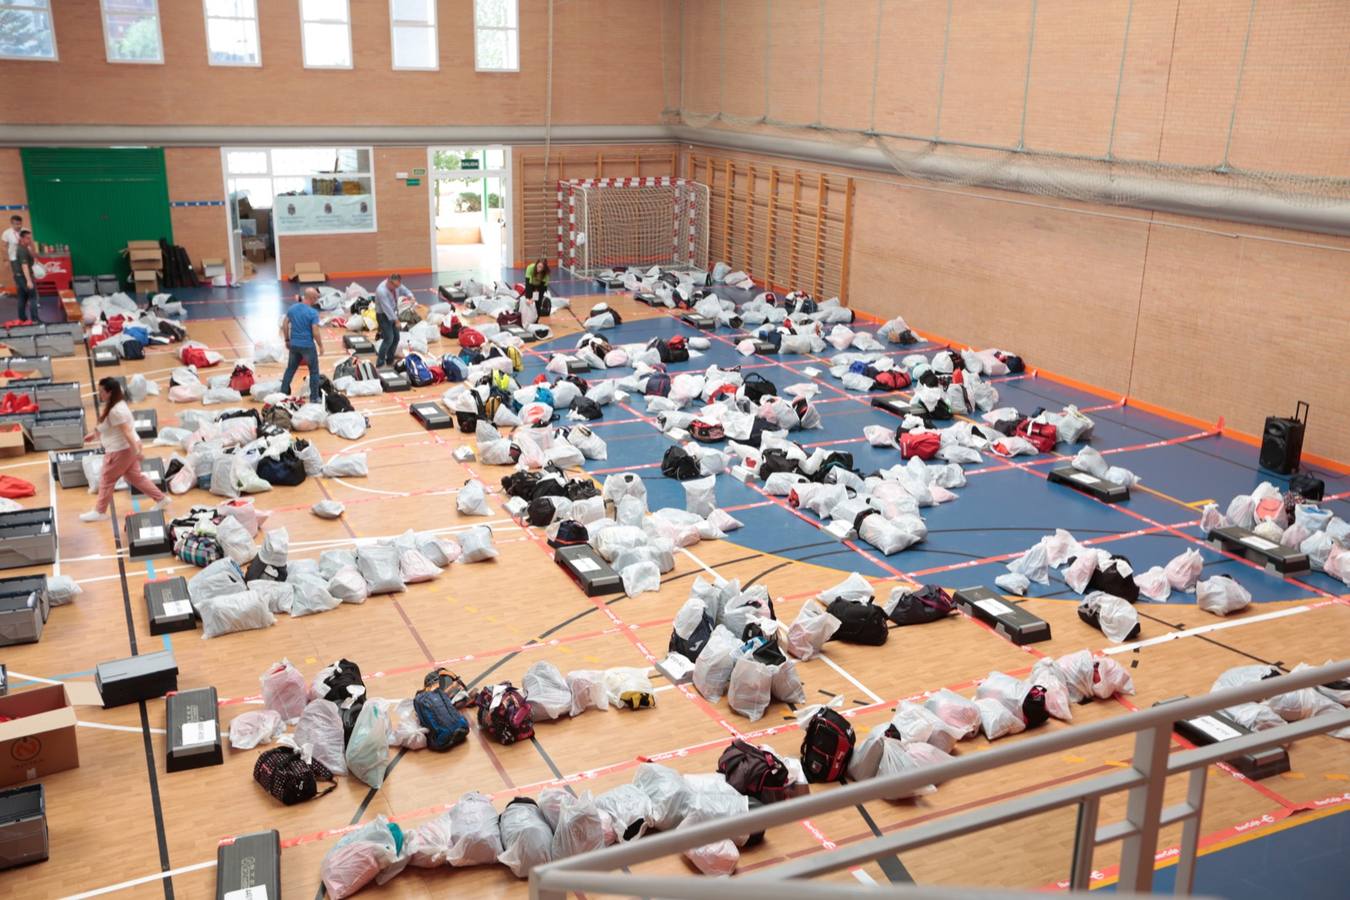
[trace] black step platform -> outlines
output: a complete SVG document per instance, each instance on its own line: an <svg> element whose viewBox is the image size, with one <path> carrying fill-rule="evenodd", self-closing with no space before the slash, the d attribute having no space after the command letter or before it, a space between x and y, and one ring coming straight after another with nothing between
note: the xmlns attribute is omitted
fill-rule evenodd
<svg viewBox="0 0 1350 900"><path fill-rule="evenodd" d="M717 323L717 319L689 313L680 317L680 321L686 324L701 330L715 330Z"/></svg>
<svg viewBox="0 0 1350 900"><path fill-rule="evenodd" d="M95 683L101 693L104 709L161 697L177 689L178 668L172 650L163 650L157 652L100 663L95 668Z"/></svg>
<svg viewBox="0 0 1350 900"><path fill-rule="evenodd" d="M1075 469L1072 465L1060 465L1048 471L1048 479L1051 483L1062 484L1107 503L1123 502L1129 499L1130 493L1127 486L1116 484Z"/></svg>
<svg viewBox="0 0 1350 900"><path fill-rule="evenodd" d="M137 435L143 439L154 439L158 434L158 422L157 411L152 409L133 410L133 417L134 427Z"/></svg>
<svg viewBox="0 0 1350 900"><path fill-rule="evenodd" d="M635 301L651 307L664 307L665 305L655 293L640 291L633 294L633 298Z"/></svg>
<svg viewBox="0 0 1350 900"><path fill-rule="evenodd" d="M555 553L555 561L578 584L588 597L616 593L623 591L622 580L618 573L588 544L558 547Z"/></svg>
<svg viewBox="0 0 1350 900"><path fill-rule="evenodd" d="M568 359L567 364L567 370L569 374L583 374L591 371L591 366L583 360L579 359Z"/></svg>
<svg viewBox="0 0 1350 900"><path fill-rule="evenodd" d="M343 337L343 344L344 348L358 355L374 355L377 351L374 343L364 336L357 334L345 334Z"/></svg>
<svg viewBox="0 0 1350 900"><path fill-rule="evenodd" d="M1238 738L1252 732L1222 711L1217 711L1209 714L1175 722L1174 727L1175 732L1198 747L1207 746ZM1258 780L1291 771L1288 752L1281 746L1263 751L1239 754L1223 761L1251 780ZM1187 694L1155 702L1154 707L1187 699Z"/></svg>
<svg viewBox="0 0 1350 900"><path fill-rule="evenodd" d="M122 359L120 355L114 350L110 348L95 347L92 354L94 367L101 367L120 366Z"/></svg>
<svg viewBox="0 0 1350 900"><path fill-rule="evenodd" d="M218 720L218 699L215 687L207 687L168 694L165 700L167 741L166 770L172 772L223 764L223 752Z"/></svg>
<svg viewBox="0 0 1350 900"><path fill-rule="evenodd" d="M441 300L451 303L464 302L467 298L467 294L464 290L457 288L451 288L443 285L438 287L437 293Z"/></svg>
<svg viewBox="0 0 1350 900"><path fill-rule="evenodd" d="M186 579L180 575L162 580L147 581L143 588L151 635L156 635L196 629L197 617L189 597Z"/></svg>
<svg viewBox="0 0 1350 900"><path fill-rule="evenodd" d="M380 380L383 391L388 393L405 392L411 390L411 385L406 375L400 374L390 371L381 371L379 375Z"/></svg>
<svg viewBox="0 0 1350 900"><path fill-rule="evenodd" d="M872 399L870 406L892 415L902 418L912 413L911 402L900 398L879 396Z"/></svg>
<svg viewBox="0 0 1350 900"><path fill-rule="evenodd" d="M538 341L538 336L530 329L519 326L511 326L503 329L503 332L511 335L526 343L533 343Z"/></svg>
<svg viewBox="0 0 1350 900"><path fill-rule="evenodd" d="M1001 595L981 586L957 590L953 596L958 608L979 621L983 622L1017 646L1044 641L1051 639L1051 629L1049 623L1023 608L1020 604L1007 601Z"/></svg>
<svg viewBox="0 0 1350 900"><path fill-rule="evenodd" d="M1278 574L1292 574L1308 571L1310 567L1308 556L1297 548L1290 548L1262 537L1247 529L1236 526L1211 530L1207 537L1213 547L1235 554L1262 565L1270 572Z"/></svg>
<svg viewBox="0 0 1350 900"><path fill-rule="evenodd" d="M0 790L0 871L47 860L49 851L49 838L45 807L45 788L39 783ZM17 884L15 897L26 895L26 890L18 890Z"/></svg>
<svg viewBox="0 0 1350 900"><path fill-rule="evenodd" d="M143 458L140 465L141 470L151 482L163 490L164 484L164 463L162 459L156 458ZM127 484L132 496L145 496L145 494L133 485Z"/></svg>
<svg viewBox="0 0 1350 900"><path fill-rule="evenodd" d="M271 830L237 836L220 844L217 851L216 900L281 900L280 846L279 831Z"/></svg>
<svg viewBox="0 0 1350 900"><path fill-rule="evenodd" d="M172 555L173 549L172 538L167 527L161 510L152 509L145 512L137 513L127 516L125 522L127 540L130 558L135 559L168 555Z"/></svg>
<svg viewBox="0 0 1350 900"><path fill-rule="evenodd" d="M423 401L411 404L409 411L412 416L428 430L448 429L454 427L454 420L450 413L437 401Z"/></svg>

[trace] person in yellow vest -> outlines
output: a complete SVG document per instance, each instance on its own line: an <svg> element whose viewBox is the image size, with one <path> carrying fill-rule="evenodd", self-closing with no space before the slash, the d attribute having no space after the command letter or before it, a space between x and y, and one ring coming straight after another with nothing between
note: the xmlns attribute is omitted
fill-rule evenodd
<svg viewBox="0 0 1350 900"><path fill-rule="evenodd" d="M541 258L527 266L525 272L525 296L528 300L533 297L537 300L542 299L548 286L550 273L550 269L547 260Z"/></svg>

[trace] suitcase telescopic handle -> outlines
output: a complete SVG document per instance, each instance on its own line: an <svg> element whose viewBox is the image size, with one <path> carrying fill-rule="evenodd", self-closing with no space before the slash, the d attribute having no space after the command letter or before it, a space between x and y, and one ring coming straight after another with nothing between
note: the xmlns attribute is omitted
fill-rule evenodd
<svg viewBox="0 0 1350 900"><path fill-rule="evenodd" d="M1304 401L1297 401L1296 407L1295 420L1302 423L1306 424L1309 410L1309 404Z"/></svg>

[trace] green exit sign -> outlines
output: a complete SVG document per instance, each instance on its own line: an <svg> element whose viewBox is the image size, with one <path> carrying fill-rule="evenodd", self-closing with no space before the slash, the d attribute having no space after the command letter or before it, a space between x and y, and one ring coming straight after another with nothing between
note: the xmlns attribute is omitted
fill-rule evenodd
<svg viewBox="0 0 1350 900"><path fill-rule="evenodd" d="M421 178L411 178L411 177L406 180L406 186L420 186L421 182Z"/></svg>
<svg viewBox="0 0 1350 900"><path fill-rule="evenodd" d="M460 165L461 169L469 169L476 170L480 169L480 161L477 159L462 159Z"/></svg>

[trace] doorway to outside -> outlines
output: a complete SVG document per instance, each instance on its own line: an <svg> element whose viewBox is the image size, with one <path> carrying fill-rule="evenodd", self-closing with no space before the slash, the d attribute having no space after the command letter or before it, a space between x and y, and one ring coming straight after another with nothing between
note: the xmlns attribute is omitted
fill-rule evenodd
<svg viewBox="0 0 1350 900"><path fill-rule="evenodd" d="M443 278L455 280L468 277L490 281L501 280L503 268L511 266L513 258L509 217L510 205L510 148L500 145L429 148L429 169L432 179L430 194L434 269Z"/></svg>

